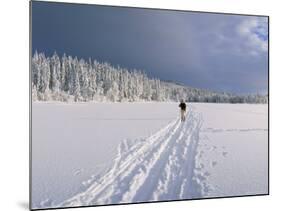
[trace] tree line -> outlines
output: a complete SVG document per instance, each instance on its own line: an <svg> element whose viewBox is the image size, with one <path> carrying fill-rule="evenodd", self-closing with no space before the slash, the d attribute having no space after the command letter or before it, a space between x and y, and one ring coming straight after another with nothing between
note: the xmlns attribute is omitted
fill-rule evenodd
<svg viewBox="0 0 281 211"><path fill-rule="evenodd" d="M183 99L189 102L203 102L226 103L267 103L268 99L268 95L236 95L229 93L222 93L201 89L193 88L169 82L161 81L157 78L149 78L144 71L135 69L129 69L118 66L113 66L106 62L99 62L90 58L86 60L75 57L64 55L60 58L56 52L50 57L45 56L45 54L36 51L32 57L31 62L32 92L32 101L58 101L83 102L94 101L101 102L105 101L116 102L155 101L177 101Z"/></svg>

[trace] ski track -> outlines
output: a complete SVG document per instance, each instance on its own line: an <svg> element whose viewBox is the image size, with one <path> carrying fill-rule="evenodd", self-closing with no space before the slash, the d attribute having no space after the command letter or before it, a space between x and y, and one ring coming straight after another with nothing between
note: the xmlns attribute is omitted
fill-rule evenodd
<svg viewBox="0 0 281 211"><path fill-rule="evenodd" d="M207 189L206 179L196 161L198 157L197 148L199 140L199 133L203 120L201 114L196 113L192 107L188 111L185 123L177 119L168 124L168 125L149 137L144 139L138 139L134 141L125 140L120 143L116 157L112 165L106 172L101 175L93 176L88 188L84 191L65 201L58 205L58 207L81 206L105 204L112 204L151 201L159 201L183 199L201 198Z"/></svg>

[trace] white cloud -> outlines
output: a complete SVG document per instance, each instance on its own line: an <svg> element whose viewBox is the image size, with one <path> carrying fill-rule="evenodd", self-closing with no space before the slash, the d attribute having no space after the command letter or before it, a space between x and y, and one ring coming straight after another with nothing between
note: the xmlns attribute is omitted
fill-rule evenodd
<svg viewBox="0 0 281 211"><path fill-rule="evenodd" d="M268 35L267 22L266 18L256 17L251 17L247 19L242 21L237 27L237 31L241 38L241 46L243 50L247 50L251 55L259 55L260 53L264 53L268 51Z"/></svg>

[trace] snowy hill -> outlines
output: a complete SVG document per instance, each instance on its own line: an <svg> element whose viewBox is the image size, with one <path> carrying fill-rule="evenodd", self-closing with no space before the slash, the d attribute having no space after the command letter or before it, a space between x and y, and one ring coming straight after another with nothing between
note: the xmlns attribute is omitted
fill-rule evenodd
<svg viewBox="0 0 281 211"><path fill-rule="evenodd" d="M52 57L47 57L42 53L35 52L31 62L32 80L32 100L35 101L85 101L91 101L100 102L104 101L117 102L122 102L127 101L131 102L148 101L177 101L184 99L189 102L205 102L228 103L267 103L267 95L254 95L240 96L228 93L222 93L189 87L175 83L162 81L156 78L149 78L144 71L134 69L130 70L118 66L114 67L108 63L103 63L90 59L88 61L64 55L60 58L55 52Z"/></svg>

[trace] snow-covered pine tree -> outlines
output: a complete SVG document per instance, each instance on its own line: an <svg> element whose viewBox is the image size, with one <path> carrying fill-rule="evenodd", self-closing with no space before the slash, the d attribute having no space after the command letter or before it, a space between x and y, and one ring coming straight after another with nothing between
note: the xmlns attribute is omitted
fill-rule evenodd
<svg viewBox="0 0 281 211"><path fill-rule="evenodd" d="M160 81L158 78L148 78L144 71L134 69L130 70L119 66L115 67L106 62L102 63L91 59L87 61L83 59L73 58L65 54L60 58L56 52L50 57L46 57L44 53L38 53L36 50L31 60L32 100L48 100L67 101L71 100L78 101L152 101L177 101L184 99L190 102L236 103L268 103L268 95L253 94L249 95L238 95L222 92L222 93L188 87L169 82Z"/></svg>
<svg viewBox="0 0 281 211"><path fill-rule="evenodd" d="M50 79L49 88L52 92L52 95L53 99L58 100L60 100L59 93L60 95L60 79L61 69L60 59L56 52L55 52L53 56L50 59Z"/></svg>

